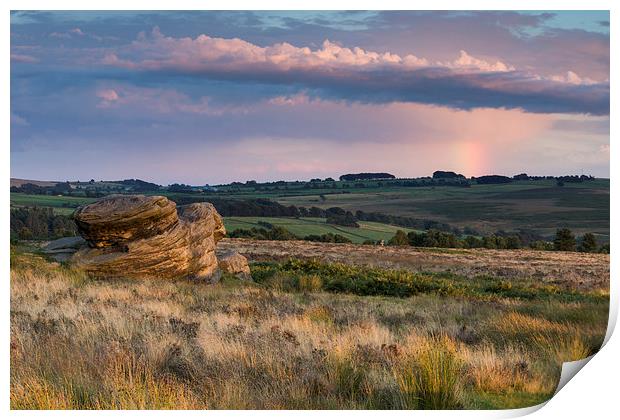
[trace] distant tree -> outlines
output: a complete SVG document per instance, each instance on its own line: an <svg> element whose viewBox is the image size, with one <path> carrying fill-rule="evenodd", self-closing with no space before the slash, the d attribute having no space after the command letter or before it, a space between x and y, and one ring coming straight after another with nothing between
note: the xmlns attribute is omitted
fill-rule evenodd
<svg viewBox="0 0 620 420"><path fill-rule="evenodd" d="M519 236L515 235L510 235L505 238L506 240L506 249L517 249L521 248L521 242Z"/></svg>
<svg viewBox="0 0 620 420"><path fill-rule="evenodd" d="M319 235L314 234L305 236L303 239L309 241L317 242L338 243L351 243L352 241L343 235L330 233Z"/></svg>
<svg viewBox="0 0 620 420"><path fill-rule="evenodd" d="M358 173L356 174L346 174L339 177L340 181L353 181L366 180L389 179L393 179L397 178L393 175L388 173Z"/></svg>
<svg viewBox="0 0 620 420"><path fill-rule="evenodd" d="M502 236L496 236L496 239L497 249L507 249L508 247L506 238Z"/></svg>
<svg viewBox="0 0 620 420"><path fill-rule="evenodd" d="M315 206L311 206L309 210L309 217L325 217L325 210L322 209Z"/></svg>
<svg viewBox="0 0 620 420"><path fill-rule="evenodd" d="M407 245L409 244L409 240L407 235L404 231L400 230L398 230L393 237L389 240L388 245L400 246Z"/></svg>
<svg viewBox="0 0 620 420"><path fill-rule="evenodd" d="M429 247L452 248L457 248L459 245L458 241L455 235L451 233L446 232L442 232L436 229L429 229L425 234L422 246Z"/></svg>
<svg viewBox="0 0 620 420"><path fill-rule="evenodd" d="M498 248L497 239L495 235L490 235L492 236L487 236L483 237L483 247L489 249L496 249Z"/></svg>
<svg viewBox="0 0 620 420"><path fill-rule="evenodd" d="M292 240L297 239L297 237L285 228L278 226L276 226L270 230L267 235L267 239L272 240Z"/></svg>
<svg viewBox="0 0 620 420"><path fill-rule="evenodd" d="M452 171L435 171L432 176L433 179L443 179L466 178L461 174L459 174Z"/></svg>
<svg viewBox="0 0 620 420"><path fill-rule="evenodd" d="M335 234L334 237L334 242L337 243L352 243L352 241L346 237L342 235L338 234Z"/></svg>
<svg viewBox="0 0 620 420"><path fill-rule="evenodd" d="M333 224L342 226L353 227L360 227L356 220L355 216L349 211L345 211L339 208L331 208L326 211L327 215L326 222L328 224ZM335 213L331 211L335 209L339 209L343 213Z"/></svg>
<svg viewBox="0 0 620 420"><path fill-rule="evenodd" d="M474 236L470 235L469 235L464 238L463 242L463 246L466 248L479 248L483 247L483 243L482 240Z"/></svg>
<svg viewBox="0 0 620 420"><path fill-rule="evenodd" d="M57 195L60 194L65 194L71 191L71 185L68 181L63 183L56 183L52 190L52 193Z"/></svg>
<svg viewBox="0 0 620 420"><path fill-rule="evenodd" d="M513 181L513 179L505 176L497 175L486 175L479 177L475 178L477 184L500 184L509 183Z"/></svg>
<svg viewBox="0 0 620 420"><path fill-rule="evenodd" d="M537 240L530 243L530 248L535 250L546 251L552 251L554 250L554 246L553 242L550 242L541 240Z"/></svg>
<svg viewBox="0 0 620 420"><path fill-rule="evenodd" d="M570 230L566 228L556 230L556 235L554 241L554 249L558 251L575 251L576 246L576 242L574 234Z"/></svg>
<svg viewBox="0 0 620 420"><path fill-rule="evenodd" d="M579 250L583 252L596 252L598 248L597 242L595 236L591 233L587 233L582 237L580 245Z"/></svg>
<svg viewBox="0 0 620 420"><path fill-rule="evenodd" d="M556 182L556 186L561 187L565 186L564 185L564 181L560 179L559 178Z"/></svg>
<svg viewBox="0 0 620 420"><path fill-rule="evenodd" d="M426 235L425 233L418 233L415 231L411 231L407 234L408 238L409 245L414 246L420 247L424 246L424 242Z"/></svg>

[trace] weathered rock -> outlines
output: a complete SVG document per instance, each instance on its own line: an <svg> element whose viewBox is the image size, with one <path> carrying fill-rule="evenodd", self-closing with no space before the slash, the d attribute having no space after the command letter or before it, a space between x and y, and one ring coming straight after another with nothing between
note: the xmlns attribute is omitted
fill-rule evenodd
<svg viewBox="0 0 620 420"><path fill-rule="evenodd" d="M126 195L111 195L88 205L78 208L74 214L74 219L81 236L88 241L91 246L97 248L124 244L129 241L151 237L168 231L178 223L177 211L175 203L162 196Z"/></svg>
<svg viewBox="0 0 620 420"><path fill-rule="evenodd" d="M219 261L219 267L223 272L233 274L242 279L251 280L251 272L248 263L247 258L237 252L230 251L223 254L218 257Z"/></svg>
<svg viewBox="0 0 620 420"><path fill-rule="evenodd" d="M75 252L86 244L86 242L80 235L75 237L67 237L58 239L50 242L43 248L43 252L50 257L59 262L64 262L70 259L70 258Z"/></svg>
<svg viewBox="0 0 620 420"><path fill-rule="evenodd" d="M196 203L179 207L178 212L175 203L164 197L124 196L109 197L79 209L75 215L79 231L88 241L88 245L82 248L72 256L71 262L80 268L95 275L105 277L153 278L190 278L217 281L220 275L215 250L216 244L226 233L221 217L211 203Z"/></svg>
<svg viewBox="0 0 620 420"><path fill-rule="evenodd" d="M44 248L44 252L53 251L61 249L73 249L77 250L86 244L86 241L80 236L75 236L73 237L66 237L55 240L48 243Z"/></svg>

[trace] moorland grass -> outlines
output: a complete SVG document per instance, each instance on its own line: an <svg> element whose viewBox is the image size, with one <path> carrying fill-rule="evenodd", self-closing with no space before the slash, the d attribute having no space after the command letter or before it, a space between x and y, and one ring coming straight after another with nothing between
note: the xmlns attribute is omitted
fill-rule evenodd
<svg viewBox="0 0 620 420"><path fill-rule="evenodd" d="M256 282L241 281L227 276L216 285L176 280L97 280L24 249L13 247L11 255L11 343L10 400L12 409L366 409L513 408L537 404L551 397L556 387L562 362L594 353L605 335L608 306L604 298L562 299L556 293L533 299L503 295L505 287L485 292L487 280L473 280L472 293L439 293L450 283L466 283L466 278L428 278L428 274L412 273L423 279L423 288L403 289L391 283L419 281L405 273L376 271L351 267L292 262L281 265L252 265ZM357 278L365 286L358 290L350 284ZM390 290L413 290L417 293L394 293ZM335 277L342 286L329 286Z"/></svg>
<svg viewBox="0 0 620 420"><path fill-rule="evenodd" d="M509 298L540 301L559 300L566 302L577 302L585 300L595 302L608 302L609 295L598 290L590 291L578 291L566 285L562 286L528 279L506 279L488 275L468 277L447 272L443 273L419 272L363 266L356 266L339 263L325 263L315 259L308 260L290 259L284 263L260 262L252 264L252 275L257 283L287 291L304 291L308 276L315 278L316 288L335 293L347 293L365 296L380 295L384 296L407 297L423 294L482 299L490 299Z"/></svg>

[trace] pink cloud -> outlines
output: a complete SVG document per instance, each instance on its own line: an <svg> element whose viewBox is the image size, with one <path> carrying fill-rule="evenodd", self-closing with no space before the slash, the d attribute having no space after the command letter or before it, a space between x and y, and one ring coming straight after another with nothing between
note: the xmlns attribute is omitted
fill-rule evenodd
<svg viewBox="0 0 620 420"><path fill-rule="evenodd" d="M297 47L285 42L262 47L238 38L229 39L212 37L203 34L193 38L177 38L164 36L156 26L149 35L142 33L124 52L136 59L120 58L117 53L107 53L101 63L121 67L150 70L175 69L188 71L237 70L241 68L251 66L255 69L287 71L314 69L324 71L339 69L379 69L385 67L407 69L413 69L425 67L444 67L456 70L469 71L501 72L514 70L514 67L499 61L487 61L474 57L462 50L458 58L449 63L435 62L411 54L401 55L389 52L368 51L358 47L348 48L326 39L320 48L313 50L307 47Z"/></svg>
<svg viewBox="0 0 620 420"><path fill-rule="evenodd" d="M244 82L260 80L269 83L298 83L308 89L321 89L345 100L352 101L385 103L402 101L424 103L463 109L494 107L517 108L539 113L558 112L607 115L609 111L609 81L594 82L570 72L563 76L555 77L542 76L515 67L499 59L474 57L462 49L455 61L435 62L410 54L405 55L367 50L357 47L345 47L326 39L320 48L298 47L285 42L262 47L238 38L227 39L200 35L195 38L176 38L163 35L157 27L149 34L142 33L130 45L107 52L101 60L102 64L131 70L205 75L214 78L220 77Z"/></svg>
<svg viewBox="0 0 620 420"><path fill-rule="evenodd" d="M258 72L267 70L283 72L297 70L313 70L323 73L336 70L375 70L386 68L407 71L426 68L450 70L463 73L478 72L501 73L519 71L514 66L497 59L492 60L475 57L464 50L460 50L459 56L452 61L434 61L411 54L401 55L387 51L383 52L371 51L356 47L348 48L326 39L320 48L313 50L307 47L297 47L285 42L262 47L238 38L218 38L202 34L194 38L176 38L163 35L157 26L148 34L141 32L136 40L129 46L116 52L107 52L101 60L101 64L131 69L150 70L176 70L192 72L211 71L233 71L250 70ZM544 77L533 74L528 75L535 80L546 80L559 83L574 84L592 84L598 81L580 77L570 70L565 75ZM77 28L69 32L78 31L82 35L81 29Z"/></svg>
<svg viewBox="0 0 620 420"><path fill-rule="evenodd" d="M569 71L564 74L550 76L550 79L562 83L566 83L576 85L592 85L598 82L594 80L586 77L581 77L573 71Z"/></svg>
<svg viewBox="0 0 620 420"><path fill-rule="evenodd" d="M110 102L116 101L120 98L119 97L117 93L114 89L105 89L101 90L98 90L96 94L97 96L105 101Z"/></svg>
<svg viewBox="0 0 620 420"><path fill-rule="evenodd" d="M64 32L53 32L48 35L53 38L64 39L84 38L85 37L93 39L98 41L109 40L117 40L120 38L113 36L100 36L90 32L87 32L78 27L77 27Z"/></svg>
<svg viewBox="0 0 620 420"><path fill-rule="evenodd" d="M248 112L250 108L234 106L227 106L223 105L219 106L212 105L209 97L204 96L194 100L187 95L174 89L135 87L137 86L116 84L112 87L108 87L99 89L95 92L95 96L100 99L96 107L103 108L109 108L130 107L136 110L140 110L151 113L153 112L161 114L183 113L209 115L213 116L228 113L239 113Z"/></svg>
<svg viewBox="0 0 620 420"><path fill-rule="evenodd" d="M309 103L313 101L306 93L302 92L297 94L288 96L279 96L272 98L267 101L270 104L280 106L295 106Z"/></svg>
<svg viewBox="0 0 620 420"><path fill-rule="evenodd" d="M11 62L26 63L35 63L39 62L39 59L35 57L29 55L19 54L11 54L10 56Z"/></svg>
<svg viewBox="0 0 620 420"><path fill-rule="evenodd" d="M446 63L445 66L448 67L460 69L467 69L484 71L489 72L504 72L517 70L512 66L508 65L500 61L491 62L476 58L470 55L465 50L460 50L459 58L450 63Z"/></svg>
<svg viewBox="0 0 620 420"><path fill-rule="evenodd" d="M83 36L86 34L79 28L74 28L70 30L69 33L74 34L79 36Z"/></svg>

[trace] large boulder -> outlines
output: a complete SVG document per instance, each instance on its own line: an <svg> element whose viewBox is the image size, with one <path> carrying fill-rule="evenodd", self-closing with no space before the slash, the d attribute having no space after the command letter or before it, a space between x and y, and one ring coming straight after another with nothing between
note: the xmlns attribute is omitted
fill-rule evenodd
<svg viewBox="0 0 620 420"><path fill-rule="evenodd" d="M178 223L177 211L175 203L162 196L126 195L111 195L88 205L78 208L74 214L74 220L82 237L88 241L91 246L99 248L123 244L133 240L151 237L168 231Z"/></svg>
<svg viewBox="0 0 620 420"><path fill-rule="evenodd" d="M70 260L74 265L97 276L107 277L154 278L191 278L203 280L218 281L220 273L215 252L216 243L225 236L225 229L221 218L211 203L195 203L177 208L175 203L162 196L120 195L108 197L78 209L74 215L79 232L88 243L73 255Z"/></svg>

